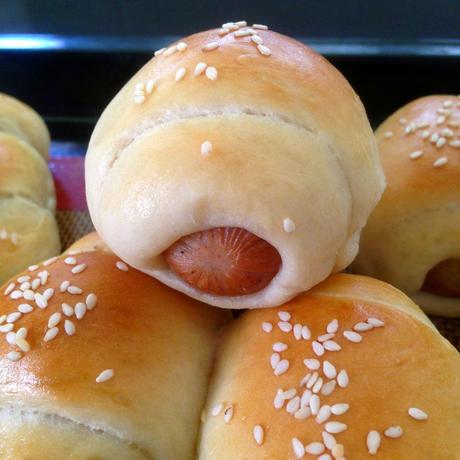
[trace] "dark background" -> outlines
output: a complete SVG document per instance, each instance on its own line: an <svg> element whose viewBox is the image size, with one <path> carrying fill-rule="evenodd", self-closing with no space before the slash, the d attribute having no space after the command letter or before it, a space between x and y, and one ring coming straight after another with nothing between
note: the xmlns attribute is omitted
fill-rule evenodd
<svg viewBox="0 0 460 460"><path fill-rule="evenodd" d="M55 138L86 141L99 114L125 81L159 48L177 38L200 30L217 27L224 22L244 19L248 21L268 24L272 29L296 37L324 54L345 74L366 105L371 122L375 125L399 106L416 97L432 93L460 93L460 0L381 1L365 0L228 1L102 0L21 0L0 0L0 90L14 95L26 101L44 115Z"/></svg>

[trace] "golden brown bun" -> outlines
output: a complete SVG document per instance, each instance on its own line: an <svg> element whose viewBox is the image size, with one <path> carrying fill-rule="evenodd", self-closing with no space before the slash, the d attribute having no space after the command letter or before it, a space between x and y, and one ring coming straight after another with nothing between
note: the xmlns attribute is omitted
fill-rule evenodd
<svg viewBox="0 0 460 460"><path fill-rule="evenodd" d="M11 276L28 266L60 253L59 231L54 216L56 205L55 192L52 177L44 159L40 155L35 148L11 134L0 132L0 282L2 283Z"/></svg>
<svg viewBox="0 0 460 460"><path fill-rule="evenodd" d="M55 289L45 309L39 309L35 302L26 302L35 308L14 322L14 331L24 327L28 330L26 339L31 349L18 361L10 361L6 354L19 348L0 340L0 459L44 458L48 460L75 459L192 459L213 356L217 329L227 318L227 312L209 307L168 288L134 269L119 264L119 259L109 252L96 250L72 256L65 255L32 272L26 271L16 277L28 275L35 279L42 270L50 273L47 282L35 290L42 293L49 288ZM51 315L62 310L63 301L75 308L77 301L92 305L87 296L91 293L97 294L97 304L80 319L62 315L57 336L48 342L43 342ZM12 300L11 296L3 296L6 285L2 289L1 315L14 312L25 299ZM60 285L66 280L84 291L80 294L60 293ZM96 379L105 369L114 369L113 378L97 384ZM65 332L64 319L71 320L76 330L73 336ZM88 265L81 273L74 274L70 271L81 264Z"/></svg>
<svg viewBox="0 0 460 460"><path fill-rule="evenodd" d="M231 32L223 36L215 29L184 38L186 49L170 55L167 51L148 62L124 87L105 110L92 136L86 160L87 199L95 227L111 249L127 262L176 289L210 304L228 308L263 307L278 305L347 266L356 255L360 232L383 190L383 179L374 138L362 104L344 77L326 60L299 42L271 31L257 30L257 35L271 51L271 56L262 55L250 35L238 38ZM251 295L221 296L206 293L188 284L165 263L162 253L183 236L217 227L240 227L271 244L281 256L283 266L267 286ZM199 62L215 68L218 74L215 80L194 73ZM203 47L217 41L219 48L203 52ZM213 146L210 155L206 148L206 140ZM148 95L149 81L154 82L153 91ZM186 73L180 80L182 67Z"/></svg>
<svg viewBox="0 0 460 460"><path fill-rule="evenodd" d="M442 277L434 275L438 285L430 292L422 290L427 273L441 263L450 259L460 260L460 129L460 98L447 95L437 95L418 99L404 106L388 118L376 131L382 163L387 180L387 188L380 203L372 214L362 236L360 252L353 267L356 272L373 276L388 282L403 290L428 312L450 316L460 316L460 299L449 286L460 284L459 271L455 270L455 281L446 276L442 286ZM437 132L442 140L436 145L431 137ZM410 153L423 152L421 157L410 159ZM435 294L451 290L452 296Z"/></svg>
<svg viewBox="0 0 460 460"><path fill-rule="evenodd" d="M328 422L337 421L348 425L346 431L334 435L337 443L344 446L344 458L356 460L372 458L366 446L367 434L373 430L380 432L381 442L376 458L392 460L458 458L460 450L460 384L460 360L458 352L440 335L419 308L398 290L382 282L370 278L341 274L333 277L278 309L254 310L247 312L231 324L222 342L212 380L202 427L199 460L296 459L291 440L297 437L303 446L316 442L323 442L322 433ZM329 360L338 371L346 369L349 379L348 387L337 386L331 395L319 394L321 406L348 403L350 409L342 415L333 415L320 426L312 415L305 419L296 419L286 411L286 403L282 409L274 409L274 399L278 389L286 390L294 388L301 397L306 387L301 388L300 382L305 375L312 372L302 361L308 359ZM328 351L320 358L312 350L312 340L326 332L327 325L334 320L338 320L338 331L332 339L343 348L339 351ZM282 332L277 324L282 310L292 315L289 323L308 325L312 336L311 340L295 340L293 332ZM351 330L357 322L366 322L370 317L384 321L384 325L361 333L362 343L349 342L343 335L344 330ZM270 361L274 342L282 342L289 347L280 353L281 358L289 361L290 366L285 373L275 377ZM391 426L401 426L404 434L398 439L387 438L383 433ZM428 414L428 420L416 420L408 415L408 408L419 408ZM260 425L265 433L261 446L256 444L253 434L254 425ZM225 424L224 410L233 405L233 417ZM209 412L219 404L223 404L221 414L213 417ZM261 326L264 321L273 324L272 332L264 332ZM298 458L319 458L311 455L302 456L301 446ZM321 366L318 374L328 383Z"/></svg>
<svg viewBox="0 0 460 460"><path fill-rule="evenodd" d="M72 244L64 253L70 253L87 252L99 250L110 251L108 247L96 232L94 231L84 236Z"/></svg>
<svg viewBox="0 0 460 460"><path fill-rule="evenodd" d="M23 140L33 146L42 156L46 160L49 158L50 136L45 123L38 113L29 106L15 98L4 93L0 93L0 132L7 132Z"/></svg>

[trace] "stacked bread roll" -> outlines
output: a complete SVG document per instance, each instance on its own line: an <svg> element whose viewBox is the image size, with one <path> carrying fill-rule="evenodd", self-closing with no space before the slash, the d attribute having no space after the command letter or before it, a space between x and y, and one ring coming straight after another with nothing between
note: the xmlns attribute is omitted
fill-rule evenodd
<svg viewBox="0 0 460 460"><path fill-rule="evenodd" d="M59 233L54 216L56 205L55 193L51 174L47 166L49 142L49 136L46 126L40 116L29 107L9 96L0 93L0 282L5 280L25 267L55 255L60 251Z"/></svg>
<svg viewBox="0 0 460 460"><path fill-rule="evenodd" d="M448 316L460 316L460 98L453 95L435 95L421 98L411 102L392 114L378 129L376 133L388 186L380 203L372 214L364 231L359 255L353 268L359 273L370 275L391 283L408 294L429 313Z"/></svg>
<svg viewBox="0 0 460 460"><path fill-rule="evenodd" d="M109 247L126 262L172 287L209 304L227 308L258 308L278 305L349 265L357 253L360 232L383 190L384 182L374 137L360 100L343 76L326 60L301 43L259 25L247 27L243 21L191 36L161 51L133 77L108 106L95 128L86 158L87 197L93 223Z"/></svg>
<svg viewBox="0 0 460 460"><path fill-rule="evenodd" d="M460 388L458 381L460 362L457 352L439 334L421 311L399 291L379 281L351 275L337 275L278 309L251 310L229 324L229 312L202 304L165 286L122 262L93 235L73 247L69 252L13 277L2 289L0 308L0 332L6 339L0 341L0 458L93 459L251 459L366 459L376 454L383 459L429 458L435 460L457 457L460 450ZM31 282L31 289L21 292L21 284Z"/></svg>

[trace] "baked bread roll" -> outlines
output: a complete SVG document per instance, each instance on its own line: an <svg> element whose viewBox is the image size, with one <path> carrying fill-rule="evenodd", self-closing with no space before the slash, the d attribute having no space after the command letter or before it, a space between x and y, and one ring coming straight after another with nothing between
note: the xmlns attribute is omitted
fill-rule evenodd
<svg viewBox="0 0 460 460"><path fill-rule="evenodd" d="M354 265L355 272L373 276L391 283L405 292L428 313L447 316L460 316L460 98L447 95L438 95L420 98L404 106L388 118L378 129L376 133L388 185L381 201L373 213L363 233L359 254Z"/></svg>
<svg viewBox="0 0 460 460"><path fill-rule="evenodd" d="M22 269L39 261L44 260L59 253L60 249L59 232L54 216L56 205L55 192L52 177L45 161L35 148L11 134L0 132L0 283L4 281Z"/></svg>
<svg viewBox="0 0 460 460"><path fill-rule="evenodd" d="M50 136L46 125L38 113L29 106L15 98L9 95L0 92L0 132L4 132L9 133L19 138L33 146L43 157L46 161L48 159L50 143Z"/></svg>
<svg viewBox="0 0 460 460"><path fill-rule="evenodd" d="M40 458L50 460L73 459L193 459L198 431L213 357L217 330L228 319L228 312L207 306L170 289L148 276L128 267L109 251L96 250L71 256L67 255L52 259L34 270L23 272L2 288L1 316L0 331L6 335L6 340L0 341L0 458L5 459ZM26 293L35 293L35 299L29 301Z"/></svg>
<svg viewBox="0 0 460 460"><path fill-rule="evenodd" d="M354 275L340 274L332 277L309 292L301 295L278 309L267 309L247 312L231 324L221 343L203 417L199 455L200 460L285 459L316 458L321 460L344 459L362 460L375 457L381 459L424 459L441 460L458 457L460 450L460 358L458 353L437 331L420 309L398 290L380 281Z"/></svg>
<svg viewBox="0 0 460 460"><path fill-rule="evenodd" d="M343 76L325 59L295 40L268 30L263 26L245 27L244 21L221 29L198 33L160 52L133 77L106 108L93 133L86 158L87 199L95 227L110 248L128 263L168 285L206 303L227 308L252 308L278 305L347 266L356 255L360 232L383 190L384 182L374 137L361 102Z"/></svg>

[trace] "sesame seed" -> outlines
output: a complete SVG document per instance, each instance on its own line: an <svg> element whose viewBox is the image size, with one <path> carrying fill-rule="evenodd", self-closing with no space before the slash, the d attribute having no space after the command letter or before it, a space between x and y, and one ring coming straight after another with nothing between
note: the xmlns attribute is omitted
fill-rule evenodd
<svg viewBox="0 0 460 460"><path fill-rule="evenodd" d="M16 334L15 340L15 344L21 351L26 352L30 351L30 346L28 342L24 339Z"/></svg>
<svg viewBox="0 0 460 460"><path fill-rule="evenodd" d="M376 318L368 318L367 321L370 324L374 327L383 327L385 323L383 323L385 322Z"/></svg>
<svg viewBox="0 0 460 460"><path fill-rule="evenodd" d="M440 148L444 146L445 145L447 141L446 138L442 137L438 137L440 138L436 141L436 148Z"/></svg>
<svg viewBox="0 0 460 460"><path fill-rule="evenodd" d="M204 156L208 156L211 154L213 147L211 142L209 141L204 141L201 145L201 155Z"/></svg>
<svg viewBox="0 0 460 460"><path fill-rule="evenodd" d="M17 282L22 283L29 281L30 281L31 277L29 275L25 275L20 277L17 279ZM13 285L15 284L13 283L12 283Z"/></svg>
<svg viewBox="0 0 460 460"><path fill-rule="evenodd" d="M71 271L73 274L77 274L83 272L87 267L87 265L83 263L81 264L74 266Z"/></svg>
<svg viewBox="0 0 460 460"><path fill-rule="evenodd" d="M113 378L114 374L114 370L112 369L104 369L96 378L96 383L103 383Z"/></svg>
<svg viewBox="0 0 460 460"><path fill-rule="evenodd" d="M293 328L293 333L296 340L300 340L302 337L302 325L298 323L296 323Z"/></svg>
<svg viewBox="0 0 460 460"><path fill-rule="evenodd" d="M305 340L309 340L311 337L311 332L308 326L307 325L303 325L305 326L302 326L302 338Z"/></svg>
<svg viewBox="0 0 460 460"><path fill-rule="evenodd" d="M144 96L135 96L134 99L134 103L138 105L139 105L143 104L146 100L146 97Z"/></svg>
<svg viewBox="0 0 460 460"><path fill-rule="evenodd" d="M234 36L237 37L242 37L246 36L251 35L251 32L248 30L238 30L234 32Z"/></svg>
<svg viewBox="0 0 460 460"><path fill-rule="evenodd" d="M439 134L435 133L430 137L430 142L432 143L436 143L439 138Z"/></svg>
<svg viewBox="0 0 460 460"><path fill-rule="evenodd" d="M65 264L70 265L76 265L77 263L77 262L76 258L72 257L67 257L64 261Z"/></svg>
<svg viewBox="0 0 460 460"><path fill-rule="evenodd" d="M231 31L230 28L226 27L218 31L218 35L221 36L225 35Z"/></svg>
<svg viewBox="0 0 460 460"><path fill-rule="evenodd" d="M322 455L317 458L317 460L332 460L332 457L328 454L326 453Z"/></svg>
<svg viewBox="0 0 460 460"><path fill-rule="evenodd" d="M166 49L166 47L165 49L164 47L154 52L154 55L155 57L160 55L163 54Z"/></svg>
<svg viewBox="0 0 460 460"><path fill-rule="evenodd" d="M335 459L336 458L338 460L343 460L344 458L344 448L342 444L335 444L333 447L331 452Z"/></svg>
<svg viewBox="0 0 460 460"><path fill-rule="evenodd" d="M64 328L66 333L70 336L75 334L76 330L74 323L71 321L66 319L64 323Z"/></svg>
<svg viewBox="0 0 460 460"><path fill-rule="evenodd" d="M275 369L279 362L280 362L281 358L279 354L280 353L273 353L270 358L270 362L272 369Z"/></svg>
<svg viewBox="0 0 460 460"><path fill-rule="evenodd" d="M72 316L74 314L74 310L73 307L66 303L62 303L61 307L64 314L65 315L68 317Z"/></svg>
<svg viewBox="0 0 460 460"><path fill-rule="evenodd" d="M261 24L253 24L252 27L254 29L264 30L268 30L268 26Z"/></svg>
<svg viewBox="0 0 460 460"><path fill-rule="evenodd" d="M155 83L154 80L151 79L147 81L146 86L146 90L147 94L151 94L154 88Z"/></svg>
<svg viewBox="0 0 460 460"><path fill-rule="evenodd" d="M211 51L215 50L220 46L218 42L212 42L208 43L202 47L202 51Z"/></svg>
<svg viewBox="0 0 460 460"><path fill-rule="evenodd" d="M11 345L15 345L16 341L16 333L12 331L11 331L7 333L5 337L7 342Z"/></svg>
<svg viewBox="0 0 460 460"><path fill-rule="evenodd" d="M238 21L233 24L235 24L240 27L246 27L247 25L247 21L241 20L243 21Z"/></svg>
<svg viewBox="0 0 460 460"><path fill-rule="evenodd" d="M162 54L165 56L169 56L177 52L178 50L176 45L174 45L169 48L165 50L164 50Z"/></svg>
<svg viewBox="0 0 460 460"><path fill-rule="evenodd" d="M452 106L453 105L453 101L449 100L447 100L443 102L443 106L444 108L448 108Z"/></svg>
<svg viewBox="0 0 460 460"><path fill-rule="evenodd" d="M262 45L263 44L263 40L261 36L254 34L256 35L252 35L251 39L254 43L258 45Z"/></svg>
<svg viewBox="0 0 460 460"><path fill-rule="evenodd" d="M27 304L20 304L18 307L18 311L24 314L25 314L29 313L33 311L33 307L31 305Z"/></svg>
<svg viewBox="0 0 460 460"><path fill-rule="evenodd" d="M332 414L337 415L342 415L348 411L349 409L349 404L345 403L338 403L331 406L331 410Z"/></svg>
<svg viewBox="0 0 460 460"><path fill-rule="evenodd" d="M422 122L418 122L416 125L417 129L421 129L429 127L431 125L426 121Z"/></svg>
<svg viewBox="0 0 460 460"><path fill-rule="evenodd" d="M403 434L403 429L399 426L392 426L388 428L387 428L384 433L386 437L392 438L396 438L394 439L401 437Z"/></svg>
<svg viewBox="0 0 460 460"><path fill-rule="evenodd" d="M325 334L318 336L317 341L322 342L320 343L325 342L333 338L334 338L335 334L331 334L333 333L329 334Z"/></svg>
<svg viewBox="0 0 460 460"><path fill-rule="evenodd" d="M302 395L301 400L301 407L304 407L309 406L311 397L313 396L312 392L309 390L305 390Z"/></svg>
<svg viewBox="0 0 460 460"><path fill-rule="evenodd" d="M421 137L424 139L428 138L430 136L430 132L429 130L425 130L421 132Z"/></svg>
<svg viewBox="0 0 460 460"><path fill-rule="evenodd" d="M48 302L46 298L42 294L38 293L35 293L34 297L36 305L40 308L43 309L47 307L48 306Z"/></svg>
<svg viewBox="0 0 460 460"><path fill-rule="evenodd" d="M15 290L10 294L10 298L14 300L16 300L23 297L23 292L19 290Z"/></svg>
<svg viewBox="0 0 460 460"><path fill-rule="evenodd" d="M337 319L334 319L328 324L326 329L328 333L333 334L337 332L339 327L339 324Z"/></svg>
<svg viewBox="0 0 460 460"><path fill-rule="evenodd" d="M442 125L446 120L446 116L443 115L439 116L436 120L436 125Z"/></svg>
<svg viewBox="0 0 460 460"><path fill-rule="evenodd" d="M311 415L311 411L309 407L302 407L294 414L294 418L300 420L306 419L307 418Z"/></svg>
<svg viewBox="0 0 460 460"><path fill-rule="evenodd" d="M312 343L312 347L313 351L317 356L321 356L324 355L325 351L323 345L320 343L316 341L313 341Z"/></svg>
<svg viewBox="0 0 460 460"><path fill-rule="evenodd" d="M20 312L15 312L8 314L7 319L7 323L13 323L19 319L22 315Z"/></svg>
<svg viewBox="0 0 460 460"><path fill-rule="evenodd" d="M388 138L386 139L393 137L393 134L395 134L391 131L386 131L384 134L384 138Z"/></svg>
<svg viewBox="0 0 460 460"><path fill-rule="evenodd" d="M37 270L40 267L37 265L32 265L28 267L28 270L32 272Z"/></svg>
<svg viewBox="0 0 460 460"><path fill-rule="evenodd" d="M306 374L303 378L302 378L300 382L300 386L306 385L306 384L309 380L311 376L311 373Z"/></svg>
<svg viewBox="0 0 460 460"><path fill-rule="evenodd" d="M183 67L182 67L178 69L175 75L175 81L178 82L181 80L182 80L186 73L186 69Z"/></svg>
<svg viewBox="0 0 460 460"><path fill-rule="evenodd" d="M274 370L274 374L277 376L284 374L288 369L289 367L289 361L285 359L283 359L277 364Z"/></svg>
<svg viewBox="0 0 460 460"><path fill-rule="evenodd" d="M222 24L221 28L228 28L236 26L236 28L238 28L240 27L233 22L229 22Z"/></svg>
<svg viewBox="0 0 460 460"><path fill-rule="evenodd" d="M145 88L145 84L142 82L140 82L135 85L135 91L138 92L136 91L141 91L143 92Z"/></svg>
<svg viewBox="0 0 460 460"><path fill-rule="evenodd" d="M328 433L335 434L341 433L347 429L347 425L341 422L333 421L329 422L326 422L325 429Z"/></svg>
<svg viewBox="0 0 460 460"><path fill-rule="evenodd" d="M309 405L311 410L311 414L316 416L318 414L320 407L320 399L318 395L317 394L313 394L310 399L309 401Z"/></svg>
<svg viewBox="0 0 460 460"><path fill-rule="evenodd" d="M423 151L419 150L418 151L414 151L409 154L409 158L413 160L420 158L423 154Z"/></svg>
<svg viewBox="0 0 460 460"><path fill-rule="evenodd" d="M330 379L334 379L336 377L337 373L335 366L331 363L329 361L325 360L323 363L323 372L326 377Z"/></svg>
<svg viewBox="0 0 460 460"><path fill-rule="evenodd" d="M348 331L348 330L343 332L343 336L348 340L351 342L355 343L359 343L362 341L362 337L359 333L352 331Z"/></svg>
<svg viewBox="0 0 460 460"><path fill-rule="evenodd" d="M0 332L3 333L7 333L11 331L14 327L15 326L11 323L7 323L9 324L4 324L0 326Z"/></svg>
<svg viewBox="0 0 460 460"><path fill-rule="evenodd" d="M305 449L306 453L313 455L319 455L323 453L325 449L323 443L319 442L313 442L305 446Z"/></svg>
<svg viewBox="0 0 460 460"><path fill-rule="evenodd" d="M291 331L293 327L291 323L285 321L281 321L277 323L280 330L286 333L292 332Z"/></svg>
<svg viewBox="0 0 460 460"><path fill-rule="evenodd" d="M7 315L5 314L3 315L1 315L0 318L0 324L4 323L6 321Z"/></svg>
<svg viewBox="0 0 460 460"><path fill-rule="evenodd" d="M48 288L43 292L43 296L47 301L51 299L51 298L54 294L54 289L52 288Z"/></svg>
<svg viewBox="0 0 460 460"><path fill-rule="evenodd" d="M32 281L31 286L32 290L36 290L40 285L41 284L41 280L39 278L36 278Z"/></svg>
<svg viewBox="0 0 460 460"><path fill-rule="evenodd" d="M454 140L449 143L450 146L456 148L460 148L460 140Z"/></svg>
<svg viewBox="0 0 460 460"><path fill-rule="evenodd" d="M323 405L320 409L317 416L315 420L317 422L315 423L321 424L325 422L330 418L331 414L331 409L329 405Z"/></svg>
<svg viewBox="0 0 460 460"><path fill-rule="evenodd" d="M280 409L283 407L285 399L283 398L281 394L277 393L275 396L274 401L274 405L275 409Z"/></svg>
<svg viewBox="0 0 460 460"><path fill-rule="evenodd" d="M428 415L422 410L418 408L412 407L408 409L408 414L413 418L417 420L426 420L428 417Z"/></svg>
<svg viewBox="0 0 460 460"><path fill-rule="evenodd" d="M439 158L433 163L433 165L436 169L437 168L441 167L447 164L448 160L447 157L444 156Z"/></svg>
<svg viewBox="0 0 460 460"><path fill-rule="evenodd" d="M369 454L374 455L376 454L380 446L381 442L381 437L380 435L377 431L373 430L368 433L366 442Z"/></svg>
<svg viewBox="0 0 460 460"><path fill-rule="evenodd" d="M441 135L446 138L450 138L454 136L454 132L450 129L448 128L446 128L441 131Z"/></svg>
<svg viewBox="0 0 460 460"><path fill-rule="evenodd" d="M17 337L21 339L26 339L28 331L27 328L23 327L19 328L16 334L16 338Z"/></svg>
<svg viewBox="0 0 460 460"><path fill-rule="evenodd" d="M225 409L224 412L224 423L229 423L233 417L233 411L234 413L233 405L231 405Z"/></svg>
<svg viewBox="0 0 460 460"><path fill-rule="evenodd" d="M264 431L261 425L255 425L253 429L253 436L255 440L255 441L258 445L262 445L264 440Z"/></svg>
<svg viewBox="0 0 460 460"><path fill-rule="evenodd" d="M49 317L48 324L48 328L53 328L53 327L58 325L61 320L62 316L63 315L59 312L55 312Z"/></svg>
<svg viewBox="0 0 460 460"><path fill-rule="evenodd" d="M11 351L6 355L7 359L13 362L20 360L22 358L22 354L19 352L15 351Z"/></svg>
<svg viewBox="0 0 460 460"><path fill-rule="evenodd" d="M91 311L96 305L97 303L97 297L94 293L90 293L86 298L86 305L87 309Z"/></svg>
<svg viewBox="0 0 460 460"><path fill-rule="evenodd" d="M307 368L311 370L315 370L319 369L320 365L320 364L319 360L315 359L304 359L304 363Z"/></svg>
<svg viewBox="0 0 460 460"><path fill-rule="evenodd" d="M294 437L291 441L292 446L294 454L296 458L296 459L300 459L304 457L305 455L305 448L301 441L298 438Z"/></svg>
<svg viewBox="0 0 460 460"><path fill-rule="evenodd" d="M273 325L271 323L267 322L263 322L262 325L262 330L267 333L270 333L272 331L273 327Z"/></svg>
<svg viewBox="0 0 460 460"><path fill-rule="evenodd" d="M322 434L323 442L327 449L332 450L333 448L337 443L337 442L334 436L331 434L325 431L323 431Z"/></svg>
<svg viewBox="0 0 460 460"><path fill-rule="evenodd" d="M81 294L83 292L82 289L76 286L72 285L71 285L67 288L67 292L71 294Z"/></svg>
<svg viewBox="0 0 460 460"><path fill-rule="evenodd" d="M26 281L22 283L19 288L22 292L23 291L27 290L31 288L31 283L27 281Z"/></svg>
<svg viewBox="0 0 460 460"><path fill-rule="evenodd" d="M284 220L283 218L283 230L287 233L292 233L296 230L296 226L294 222L289 218L285 218Z"/></svg>
<svg viewBox="0 0 460 460"><path fill-rule="evenodd" d="M317 380L319 376L318 372L314 372L311 376L307 383L307 389L311 389Z"/></svg>
<svg viewBox="0 0 460 460"><path fill-rule="evenodd" d="M205 74L208 79L213 81L217 79L218 75L217 69L214 67L210 66L206 68L205 73Z"/></svg>
<svg viewBox="0 0 460 460"><path fill-rule="evenodd" d="M187 49L188 45L184 42L181 42L176 45L179 52L182 52Z"/></svg>
<svg viewBox="0 0 460 460"><path fill-rule="evenodd" d="M281 352L287 350L288 347L287 344L281 342L277 342L273 344L273 351L277 352Z"/></svg>
<svg viewBox="0 0 460 460"><path fill-rule="evenodd" d="M371 330L373 328L372 324L367 323L363 322L357 322L353 327L354 330L358 332L363 332Z"/></svg>
<svg viewBox="0 0 460 460"><path fill-rule="evenodd" d="M409 134L414 133L417 127L416 126L414 123L411 123L405 127L405 134Z"/></svg>
<svg viewBox="0 0 460 460"><path fill-rule="evenodd" d="M221 403L214 405L211 410L211 415L215 417L219 415L221 412L223 408L223 404Z"/></svg>
<svg viewBox="0 0 460 460"><path fill-rule="evenodd" d="M7 287L4 292L4 295L7 296L13 291L15 287L15 283L10 283Z"/></svg>
<svg viewBox="0 0 460 460"><path fill-rule="evenodd" d="M327 341L323 343L324 349L328 351L339 351L341 350L341 346L339 344L332 340L327 340Z"/></svg>
<svg viewBox="0 0 460 460"><path fill-rule="evenodd" d="M300 397L298 396L296 396L290 400L287 404L286 409L287 412L292 415L299 410L300 406Z"/></svg>
<svg viewBox="0 0 460 460"><path fill-rule="evenodd" d="M400 118L399 121L400 124L405 124L407 123L407 119L403 117L404 118Z"/></svg>
<svg viewBox="0 0 460 460"><path fill-rule="evenodd" d="M81 302L78 302L75 307L74 312L75 310L75 315L78 320L82 319L85 316L86 312L86 307L85 303Z"/></svg>
<svg viewBox="0 0 460 460"><path fill-rule="evenodd" d="M201 62L197 64L194 71L194 76L198 76L202 74L205 70L208 64Z"/></svg>
<svg viewBox="0 0 460 460"><path fill-rule="evenodd" d="M48 342L54 339L57 335L59 331L60 330L56 327L54 327L52 328L47 330L47 331L44 337L44 341L47 342Z"/></svg>
<svg viewBox="0 0 460 460"><path fill-rule="evenodd" d="M341 388L345 388L348 386L349 382L349 378L347 373L346 370L342 369L339 373L337 377L337 383Z"/></svg>
<svg viewBox="0 0 460 460"><path fill-rule="evenodd" d="M129 269L128 265L122 261L117 261L116 264L116 268L120 269L119 270L127 272Z"/></svg>
<svg viewBox="0 0 460 460"><path fill-rule="evenodd" d="M265 56L270 56L271 54L271 50L267 46L260 44L261 45L257 45L257 48L260 53L261 54Z"/></svg>
<svg viewBox="0 0 460 460"><path fill-rule="evenodd" d="M319 393L323 385L323 380L320 376L312 388L313 393Z"/></svg>
<svg viewBox="0 0 460 460"><path fill-rule="evenodd" d="M24 299L30 301L34 301L35 299L35 293L31 290L25 290L23 294ZM34 284L33 282L32 285ZM37 281L39 281L38 279Z"/></svg>

